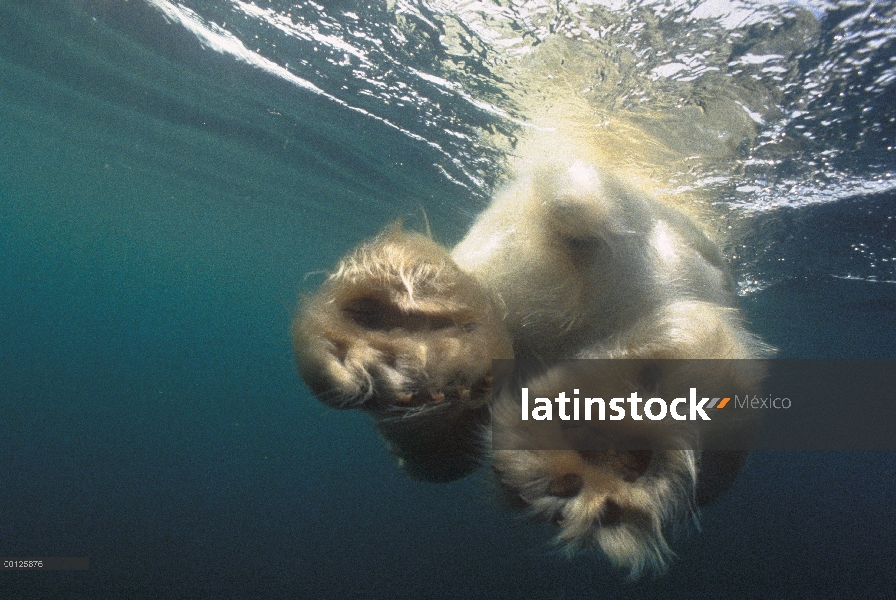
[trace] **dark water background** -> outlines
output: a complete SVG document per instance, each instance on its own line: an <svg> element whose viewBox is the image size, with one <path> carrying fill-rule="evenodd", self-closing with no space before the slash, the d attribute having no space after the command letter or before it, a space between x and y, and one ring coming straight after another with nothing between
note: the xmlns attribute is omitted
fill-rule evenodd
<svg viewBox="0 0 896 600"><path fill-rule="evenodd" d="M295 302L345 250L398 217L419 226L424 210L439 240L457 241L500 177L501 146L479 143L484 129L511 138L518 127L518 98L493 72L498 59L470 41L465 63L437 44L422 24L396 43L396 15L446 31L448 19L428 5L297 4L192 3L207 31L228 31L247 51L270 61L255 66L215 49L161 9L187 4L132 2L0 2L0 556L90 556L90 572L0 573L0 598L359 598L889 598L896 589L896 458L890 453L756 453L729 496L702 514L702 532L685 533L675 544L679 557L666 577L629 584L594 555L568 560L551 551L545 531L521 525L491 503L485 476L439 486L409 481L397 471L364 416L329 411L312 400L294 372L288 330ZM821 24L816 45L795 59L777 121L767 117L758 139L731 163L701 176L736 228L730 253L752 327L787 357L896 358L896 241L894 21L887 4L811 5ZM316 24L320 39L285 33L246 16L248 7L264 6L296 25ZM327 49L337 38L354 48L354 65ZM557 23L521 18L534 39ZM658 14L670 22L700 8L696 3ZM794 147L779 138L805 131L810 143ZM762 22L734 33L761 36ZM414 74L425 71L443 78L438 85ZM369 23L349 37L346 23ZM795 100L800 88L816 95Z"/></svg>

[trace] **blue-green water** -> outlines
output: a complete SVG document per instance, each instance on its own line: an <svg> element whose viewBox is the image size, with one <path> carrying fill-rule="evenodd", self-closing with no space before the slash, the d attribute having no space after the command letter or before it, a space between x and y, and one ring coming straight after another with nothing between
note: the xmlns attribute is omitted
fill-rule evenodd
<svg viewBox="0 0 896 600"><path fill-rule="evenodd" d="M0 556L89 556L90 572L0 573L0 598L270 597L323 598L745 598L892 597L896 584L896 458L890 453L756 453L728 496L702 513L702 532L684 533L675 545L679 557L667 576L631 584L593 555L569 560L551 551L546 531L525 527L495 506L484 475L442 486L412 482L397 470L364 416L327 410L312 399L294 372L288 326L296 301L346 249L398 218L422 229L425 214L441 242L457 241L500 179L501 155L521 129L530 96L500 70L513 50L574 28L578 11L507 2L487 20L472 3L459 4L456 14L440 3L363 4L122 1L0 2ZM599 18L643 59L617 79L666 112L722 94L761 114L762 124L728 157L707 161L675 183L710 192L731 233L728 251L752 327L787 357L896 358L896 34L888 5L806 3L811 10L728 3L754 15L700 20L705 4L618 3ZM655 125L610 84L587 93L606 112ZM664 33L665 49L639 54L641 23ZM486 24L496 32L521 31L521 41L503 46L487 36ZM709 46L681 50L698 29ZM597 39L595 54L617 64ZM752 72L761 56L780 56Z"/></svg>

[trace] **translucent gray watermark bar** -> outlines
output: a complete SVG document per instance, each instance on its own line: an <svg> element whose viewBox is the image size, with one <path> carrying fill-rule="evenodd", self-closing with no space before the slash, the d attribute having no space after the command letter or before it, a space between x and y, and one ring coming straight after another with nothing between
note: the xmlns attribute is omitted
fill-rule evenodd
<svg viewBox="0 0 896 600"><path fill-rule="evenodd" d="M896 360L718 360L616 359L547 361L505 360L493 362L492 443L493 450L548 450L567 449L586 451L696 449L720 450L896 450Z"/></svg>
<svg viewBox="0 0 896 600"><path fill-rule="evenodd" d="M0 560L0 570L7 571L18 570L22 571L79 570L89 570L89 557L2 557Z"/></svg>

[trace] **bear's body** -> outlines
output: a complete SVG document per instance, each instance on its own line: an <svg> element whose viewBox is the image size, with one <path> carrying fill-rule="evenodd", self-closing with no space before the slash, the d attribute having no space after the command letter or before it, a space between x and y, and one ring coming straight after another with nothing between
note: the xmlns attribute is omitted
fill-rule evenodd
<svg viewBox="0 0 896 600"><path fill-rule="evenodd" d="M393 228L346 257L316 295L306 300L293 329L300 372L321 400L337 408L359 408L370 412L408 474L434 482L457 478L489 460L502 487L535 518L553 521L559 526L558 540L567 548L598 547L616 564L636 575L643 569L662 570L670 554L664 531L688 518L701 491L724 487L741 463L741 454L701 455L700 449L581 452L571 449L490 451L477 443L489 417L491 359L504 358L744 359L766 356L770 351L741 325L732 280L719 250L690 218L611 176L582 153L533 145L511 178L451 253L425 237ZM756 384L754 372L733 370L701 375L747 387ZM508 409L499 402L490 408L493 422L506 426ZM562 368L550 376L563 380Z"/></svg>
<svg viewBox="0 0 896 600"><path fill-rule="evenodd" d="M500 297L506 310L506 321L517 357L566 358L602 355L604 345L672 301L698 300L722 307L734 307L737 300L721 254L689 218L578 158L548 157L517 175L509 186L502 190L451 254L456 263Z"/></svg>

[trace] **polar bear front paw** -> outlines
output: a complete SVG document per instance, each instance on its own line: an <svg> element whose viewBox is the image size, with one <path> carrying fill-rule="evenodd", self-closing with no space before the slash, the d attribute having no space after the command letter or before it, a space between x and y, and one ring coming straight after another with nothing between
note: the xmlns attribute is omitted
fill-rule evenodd
<svg viewBox="0 0 896 600"><path fill-rule="evenodd" d="M404 468L415 478L442 480L458 476L471 469L478 428L488 417L487 403L491 392L491 360L512 357L514 352L497 303L489 292L456 265L444 248L423 235L406 232L395 226L346 255L315 296L305 299L292 333L299 369L306 383L324 403L335 408L359 408L371 413Z"/></svg>
<svg viewBox="0 0 896 600"><path fill-rule="evenodd" d="M552 522L559 529L555 540L569 555L581 549L599 548L614 565L628 570L630 579L637 579L644 571L655 574L663 572L672 553L665 537L666 529L686 520L694 509L692 501L696 482L696 453L690 450L648 451L603 451L544 450L540 451L496 451L494 458L494 471L501 486L531 518Z"/></svg>
<svg viewBox="0 0 896 600"><path fill-rule="evenodd" d="M491 392L487 384L493 358L512 358L512 346L496 303L474 278L460 270L443 247L424 236L395 227L369 242L361 245L343 259L319 291L305 301L294 325L294 344L301 374L315 393L327 404L337 408L363 408L374 412L396 407L417 407L450 401L485 403L482 391Z"/></svg>

